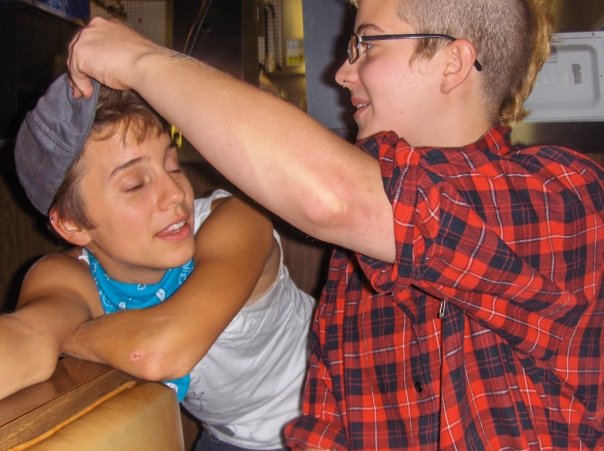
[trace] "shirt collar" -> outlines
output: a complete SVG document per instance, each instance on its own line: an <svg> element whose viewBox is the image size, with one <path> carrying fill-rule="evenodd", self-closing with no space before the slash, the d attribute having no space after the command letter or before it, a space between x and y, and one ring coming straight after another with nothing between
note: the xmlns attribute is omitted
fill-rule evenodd
<svg viewBox="0 0 604 451"><path fill-rule="evenodd" d="M504 154L510 151L510 138L511 128L507 126L495 126L491 128L476 141L462 147L451 147L445 148L450 150L457 149L467 152L478 151L483 152L487 150L495 154ZM373 156L378 157L378 150L381 143L386 142L394 146L395 145L402 142L406 147L412 147L406 142L404 138L400 138L396 133L392 131L378 133L370 137L357 141L357 145L365 151ZM434 149L439 147L416 147L414 150L423 152Z"/></svg>

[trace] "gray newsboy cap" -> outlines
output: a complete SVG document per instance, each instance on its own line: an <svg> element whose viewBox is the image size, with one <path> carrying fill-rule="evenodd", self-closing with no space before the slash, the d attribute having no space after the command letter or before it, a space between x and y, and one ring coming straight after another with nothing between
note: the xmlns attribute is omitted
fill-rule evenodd
<svg viewBox="0 0 604 451"><path fill-rule="evenodd" d="M89 135L95 116L98 97L99 84L94 80L94 94L89 98L74 98L68 82L67 74L62 74L39 100L34 109L28 113L20 127L15 144L15 161L18 178L32 204L44 215L48 215L51 204L70 167L80 154Z"/></svg>

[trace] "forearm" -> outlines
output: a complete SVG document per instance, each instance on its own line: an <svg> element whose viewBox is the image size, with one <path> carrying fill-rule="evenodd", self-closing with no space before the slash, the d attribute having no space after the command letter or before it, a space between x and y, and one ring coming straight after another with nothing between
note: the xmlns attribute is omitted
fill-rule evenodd
<svg viewBox="0 0 604 451"><path fill-rule="evenodd" d="M57 343L45 333L30 326L16 315L12 314L0 316L0 369L0 399L5 397L23 388L48 379L52 374L55 368L59 354Z"/></svg>
<svg viewBox="0 0 604 451"><path fill-rule="evenodd" d="M161 380L179 377L189 372L207 352L224 329L244 304L250 292L245 288L236 292L225 289L223 294L208 288L201 293L194 290L195 284L182 287L173 297L161 304L147 309L122 311L96 318L81 325L65 342L62 349L64 353L83 359L104 363L138 377L150 380ZM221 280L220 274L208 274L204 279L217 277ZM199 277L195 273L190 278Z"/></svg>
<svg viewBox="0 0 604 451"><path fill-rule="evenodd" d="M69 266L74 262L63 255L56 254L47 256L32 266L25 277L19 296L17 309L14 313L0 316L0 398L22 388L45 380L51 376L56 366L62 344L78 325L92 317L90 306L83 301L75 284L62 284L59 280L74 281L77 277L77 265ZM65 279L57 278L56 274L62 274Z"/></svg>
<svg viewBox="0 0 604 451"><path fill-rule="evenodd" d="M62 349L63 353L82 359L104 363L138 377L148 379L159 380L169 376L159 373L157 369L149 366L162 360L154 358L153 353L162 351L158 346L161 341L161 324L154 324L161 322L161 318L156 320L151 311L139 310L135 311L126 311L100 317L82 324L75 331L65 342Z"/></svg>
<svg viewBox="0 0 604 451"><path fill-rule="evenodd" d="M232 270L215 269L209 260L203 269L193 273L183 287L169 299L163 303L147 309L123 311L99 317L81 325L64 343L63 352L75 357L107 364L138 377L151 380L161 380L178 377L189 372L209 350L214 342L249 298L258 274L252 275L248 280L241 278L234 284Z"/></svg>

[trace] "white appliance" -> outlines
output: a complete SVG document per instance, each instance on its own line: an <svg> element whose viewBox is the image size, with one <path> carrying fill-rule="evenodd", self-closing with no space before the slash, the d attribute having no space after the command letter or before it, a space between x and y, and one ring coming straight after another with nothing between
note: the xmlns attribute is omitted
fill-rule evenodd
<svg viewBox="0 0 604 451"><path fill-rule="evenodd" d="M525 108L531 112L524 122L589 122L604 121L604 31L591 31L587 32L557 33L552 34L552 51L549 59L538 74L534 89L525 103Z"/></svg>

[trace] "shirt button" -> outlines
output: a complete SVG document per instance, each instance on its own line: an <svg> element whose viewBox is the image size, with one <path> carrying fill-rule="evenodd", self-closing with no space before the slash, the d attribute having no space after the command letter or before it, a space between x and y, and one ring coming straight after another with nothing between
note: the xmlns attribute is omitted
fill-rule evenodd
<svg viewBox="0 0 604 451"><path fill-rule="evenodd" d="M423 386L421 382L417 381L415 383L415 388L418 393L422 393L423 389Z"/></svg>

